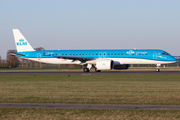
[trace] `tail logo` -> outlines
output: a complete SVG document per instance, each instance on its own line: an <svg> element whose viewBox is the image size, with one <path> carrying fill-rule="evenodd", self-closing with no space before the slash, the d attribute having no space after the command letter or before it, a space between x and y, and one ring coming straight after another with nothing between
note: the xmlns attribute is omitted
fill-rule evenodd
<svg viewBox="0 0 180 120"><path fill-rule="evenodd" d="M19 42L16 42L16 45L19 46L27 45L27 42L24 42L24 39L20 38L22 39L19 39Z"/></svg>

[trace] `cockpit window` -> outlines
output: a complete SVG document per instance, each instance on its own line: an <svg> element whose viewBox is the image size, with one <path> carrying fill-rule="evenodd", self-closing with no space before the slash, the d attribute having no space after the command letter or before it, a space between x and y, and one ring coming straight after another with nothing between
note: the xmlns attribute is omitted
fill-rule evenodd
<svg viewBox="0 0 180 120"><path fill-rule="evenodd" d="M165 53L161 53L161 55L171 55L169 53L163 52Z"/></svg>

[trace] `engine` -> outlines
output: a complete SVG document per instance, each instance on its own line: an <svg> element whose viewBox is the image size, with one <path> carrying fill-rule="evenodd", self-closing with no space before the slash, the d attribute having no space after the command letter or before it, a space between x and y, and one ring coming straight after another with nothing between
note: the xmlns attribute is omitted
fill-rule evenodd
<svg viewBox="0 0 180 120"><path fill-rule="evenodd" d="M114 68L114 62L111 60L106 59L104 60L97 60L96 65L96 69L99 70L110 70Z"/></svg>
<svg viewBox="0 0 180 120"><path fill-rule="evenodd" d="M114 69L120 70L123 69L128 69L130 65L125 65L127 64L123 65L114 65Z"/></svg>

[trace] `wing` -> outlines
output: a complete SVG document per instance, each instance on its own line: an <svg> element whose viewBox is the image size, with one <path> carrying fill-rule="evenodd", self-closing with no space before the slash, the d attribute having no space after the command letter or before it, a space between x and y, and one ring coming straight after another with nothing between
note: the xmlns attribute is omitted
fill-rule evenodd
<svg viewBox="0 0 180 120"><path fill-rule="evenodd" d="M94 60L96 59L92 57L88 57L76 56L54 56L54 57L62 59L67 59L74 60L85 61Z"/></svg>

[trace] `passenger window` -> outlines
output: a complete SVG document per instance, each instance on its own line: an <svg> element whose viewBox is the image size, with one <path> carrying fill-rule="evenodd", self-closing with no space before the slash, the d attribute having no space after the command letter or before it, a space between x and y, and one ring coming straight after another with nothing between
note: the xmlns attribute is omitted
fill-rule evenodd
<svg viewBox="0 0 180 120"><path fill-rule="evenodd" d="M81 55L80 53L79 55Z"/></svg>
<svg viewBox="0 0 180 120"><path fill-rule="evenodd" d="M90 54L89 53L89 55L90 55Z"/></svg>
<svg viewBox="0 0 180 120"><path fill-rule="evenodd" d="M60 54L59 53L59 55L60 55Z"/></svg>
<svg viewBox="0 0 180 120"><path fill-rule="evenodd" d="M75 55L74 53L73 55Z"/></svg>
<svg viewBox="0 0 180 120"><path fill-rule="evenodd" d="M94 55L93 53L92 55Z"/></svg>
<svg viewBox="0 0 180 120"><path fill-rule="evenodd" d="M141 53L138 54L141 55Z"/></svg>
<svg viewBox="0 0 180 120"><path fill-rule="evenodd" d="M120 55L119 53L118 55Z"/></svg>
<svg viewBox="0 0 180 120"><path fill-rule="evenodd" d="M126 53L125 55L127 55Z"/></svg>
<svg viewBox="0 0 180 120"><path fill-rule="evenodd" d="M63 53L62 55L64 55Z"/></svg>
<svg viewBox="0 0 180 120"><path fill-rule="evenodd" d="M96 55L98 55L97 53Z"/></svg>
<svg viewBox="0 0 180 120"><path fill-rule="evenodd" d="M123 54L124 53L120 54L123 55Z"/></svg>
<svg viewBox="0 0 180 120"><path fill-rule="evenodd" d="M111 55L113 55L112 53Z"/></svg>
<svg viewBox="0 0 180 120"><path fill-rule="evenodd" d="M66 53L65 55L67 55Z"/></svg>
<svg viewBox="0 0 180 120"><path fill-rule="evenodd" d="M115 55L116 55L116 54L115 53Z"/></svg>
<svg viewBox="0 0 180 120"><path fill-rule="evenodd" d="M146 55L148 55L147 52Z"/></svg>
<svg viewBox="0 0 180 120"><path fill-rule="evenodd" d="M110 55L109 53L108 55Z"/></svg>
<svg viewBox="0 0 180 120"><path fill-rule="evenodd" d="M134 54L135 53L131 54L134 55Z"/></svg>

